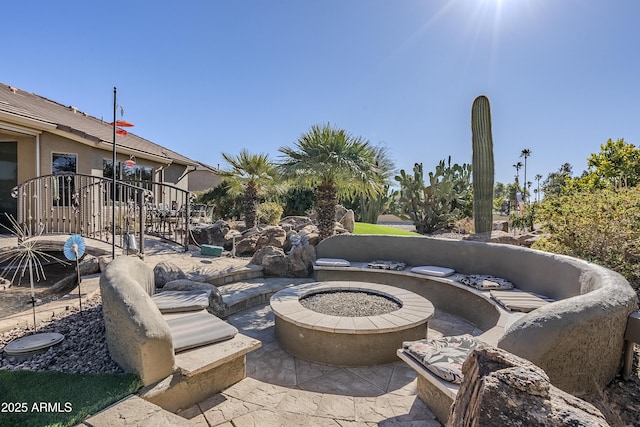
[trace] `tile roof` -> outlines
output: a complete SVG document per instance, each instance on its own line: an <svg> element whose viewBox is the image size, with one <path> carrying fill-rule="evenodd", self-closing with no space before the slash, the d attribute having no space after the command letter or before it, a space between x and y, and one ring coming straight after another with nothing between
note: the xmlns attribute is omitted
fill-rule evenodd
<svg viewBox="0 0 640 427"><path fill-rule="evenodd" d="M102 142L112 146L113 138L113 129L109 123L80 111L72 106L66 106L38 95L24 91L8 85L0 83L0 116L17 118L18 122L26 120L31 123L34 128L42 130L53 129L74 135L95 143ZM181 164L190 165L197 165L202 164L166 148L129 132L126 136L117 136L117 146L126 148L143 157L148 154Z"/></svg>

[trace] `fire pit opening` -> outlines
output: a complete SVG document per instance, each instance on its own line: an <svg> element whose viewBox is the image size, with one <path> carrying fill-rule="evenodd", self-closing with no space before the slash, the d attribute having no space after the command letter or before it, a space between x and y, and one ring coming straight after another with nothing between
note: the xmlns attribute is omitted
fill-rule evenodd
<svg viewBox="0 0 640 427"><path fill-rule="evenodd" d="M325 291L312 293L300 298L300 304L304 307L319 313L336 316L355 317L359 317L374 316L392 312L401 308L402 304L397 300L389 296L378 293L354 290L327 290Z"/></svg>

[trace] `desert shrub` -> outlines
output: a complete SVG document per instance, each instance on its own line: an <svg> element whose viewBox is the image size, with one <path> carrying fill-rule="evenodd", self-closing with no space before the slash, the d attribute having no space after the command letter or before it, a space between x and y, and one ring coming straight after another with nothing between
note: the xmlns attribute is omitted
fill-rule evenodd
<svg viewBox="0 0 640 427"><path fill-rule="evenodd" d="M534 231L534 225L538 220L537 214L538 206L537 204L532 204L525 206L523 212L517 212L510 215L509 219L512 229L517 229L521 230Z"/></svg>
<svg viewBox="0 0 640 427"><path fill-rule="evenodd" d="M212 212L212 220L224 219L229 220L235 218L240 218L242 215L242 194L237 192L231 191L231 185L227 182L223 182L215 187L198 194L194 203L203 204L209 207L213 207Z"/></svg>
<svg viewBox="0 0 640 427"><path fill-rule="evenodd" d="M263 202L258 207L257 217L259 223L265 223L271 225L275 225L279 223L281 219L283 212L283 207L279 204L275 202Z"/></svg>
<svg viewBox="0 0 640 427"><path fill-rule="evenodd" d="M394 209L393 213L404 219L411 219L416 227L417 233L428 234L451 226L454 221L470 215L472 210L471 183L470 185L471 168L468 164L458 165L457 163L452 166L450 157L446 165L444 160L440 161L434 172L428 173L428 184L426 186L422 163L414 164L413 174L406 173L403 168L395 179L400 185L400 189L395 195Z"/></svg>
<svg viewBox="0 0 640 427"><path fill-rule="evenodd" d="M316 198L315 191L311 189L299 188L295 187L290 189L284 196L284 210L283 214L287 216L304 216L309 214L313 207Z"/></svg>
<svg viewBox="0 0 640 427"><path fill-rule="evenodd" d="M637 291L640 283L640 186L635 188L607 189L572 193L550 198L542 203L536 214L548 235L534 244L534 248L574 256L602 265L618 272L625 276Z"/></svg>

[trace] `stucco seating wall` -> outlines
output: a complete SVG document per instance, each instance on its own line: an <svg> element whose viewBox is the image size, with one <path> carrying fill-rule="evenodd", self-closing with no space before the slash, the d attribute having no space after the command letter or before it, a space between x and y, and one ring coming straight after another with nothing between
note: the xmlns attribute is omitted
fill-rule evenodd
<svg viewBox="0 0 640 427"><path fill-rule="evenodd" d="M121 256L110 262L103 271L100 281L107 342L111 357L124 369L139 376L146 387L139 392L140 396L170 411L188 407L232 385L245 377L246 354L260 347L260 341L242 335L232 326L203 310L192 312L162 314L152 299L155 289L153 270L137 257Z"/></svg>
<svg viewBox="0 0 640 427"><path fill-rule="evenodd" d="M485 332L477 338L527 359L544 369L553 384L563 390L573 394L589 393L605 387L615 376L621 366L627 318L637 305L637 297L630 285L621 275L600 266L578 259L516 246L425 237L357 235L337 235L319 242L316 248L318 258L336 258L351 261L351 267L334 268L318 266L314 267L316 280L354 280L398 286L415 292L429 299L436 308L467 319ZM410 267L423 265L447 267L466 275L483 274L509 279L520 290L546 296L556 301L527 313L509 313L492 300L489 291L482 291L458 284L446 277L432 277L411 273ZM371 270L366 268L366 263L377 259L397 259L405 262L408 266L405 271Z"/></svg>

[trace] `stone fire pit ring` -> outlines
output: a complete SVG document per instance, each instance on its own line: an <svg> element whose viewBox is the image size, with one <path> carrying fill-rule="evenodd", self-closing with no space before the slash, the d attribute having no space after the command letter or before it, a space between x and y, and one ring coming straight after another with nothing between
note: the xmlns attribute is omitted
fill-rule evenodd
<svg viewBox="0 0 640 427"><path fill-rule="evenodd" d="M428 300L410 291L390 286L364 282L342 281L329 281L309 283L284 289L271 296L270 306L275 316L275 334L280 344L285 351L304 360L338 366L370 366L398 361L396 350L401 347L403 341L411 341L426 338L427 322L434 314L434 307ZM338 291L363 292L384 296L399 303L402 308L382 315L357 317L336 316L320 313L306 308L300 303L300 299L312 294Z"/></svg>

